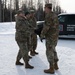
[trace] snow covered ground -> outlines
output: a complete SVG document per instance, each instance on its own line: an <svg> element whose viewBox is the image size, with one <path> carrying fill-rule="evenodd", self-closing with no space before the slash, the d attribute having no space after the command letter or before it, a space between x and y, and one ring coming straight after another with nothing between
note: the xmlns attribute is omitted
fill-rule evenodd
<svg viewBox="0 0 75 75"><path fill-rule="evenodd" d="M39 38L37 39L38 41L37 51L39 52L39 55L34 56L30 61L29 63L34 66L34 69L30 70L31 69L25 69L25 67L23 66L16 66L15 63L16 58L18 50L18 47L16 43L14 37L15 39L15 33L14 35L15 31L15 23L0 23L0 75L50 75L52 74L46 74L42 71L45 69L48 69L48 65L50 64L48 64L45 52L46 51L45 46L45 39L42 44L39 39ZM56 73L52 75L74 75L75 75L75 40L69 40L59 39L58 44L56 48L58 53L59 60L58 65L59 63L59 70L57 71L54 72ZM20 61L23 62L23 60Z"/></svg>

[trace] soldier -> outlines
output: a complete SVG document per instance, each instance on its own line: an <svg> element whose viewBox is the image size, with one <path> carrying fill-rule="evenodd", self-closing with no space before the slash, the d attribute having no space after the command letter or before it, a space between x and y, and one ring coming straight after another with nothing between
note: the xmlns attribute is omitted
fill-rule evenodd
<svg viewBox="0 0 75 75"><path fill-rule="evenodd" d="M24 12L21 10L19 10L16 17L16 30L15 39L19 47L19 51L16 59L16 65L22 65L24 64L20 62L20 60L22 57L25 63L25 68L33 69L34 67L29 64L29 60L28 51L29 53L28 44L28 40L30 39L28 39L30 36L29 28L27 20L25 16L24 17Z"/></svg>
<svg viewBox="0 0 75 75"><path fill-rule="evenodd" d="M34 29L30 22L29 23L30 16L30 12L26 11L28 12L25 12L25 16L28 22L29 27L30 37L27 39L29 39L28 42L28 48L30 52L33 48L31 41L31 36L34 31L32 30ZM30 55L29 58L32 58Z"/></svg>
<svg viewBox="0 0 75 75"><path fill-rule="evenodd" d="M31 37L32 50L30 51L30 55L35 56L33 55L38 54L35 50L36 50L37 44L37 36L34 32L34 30L36 27L36 20L34 16L35 13L34 10L30 10L30 17L29 21L31 25L32 26L33 26ZM33 43L33 41L34 41L34 42Z"/></svg>
<svg viewBox="0 0 75 75"><path fill-rule="evenodd" d="M45 7L45 24L43 29L41 33L41 41L42 39L45 35L46 41L46 54L49 64L49 69L48 70L44 70L45 73L49 73L54 74L55 71L53 70L58 70L59 69L58 66L57 62L58 62L57 52L56 52L55 48L57 44L59 32L59 24L57 15L53 12L52 11L52 4L46 4Z"/></svg>

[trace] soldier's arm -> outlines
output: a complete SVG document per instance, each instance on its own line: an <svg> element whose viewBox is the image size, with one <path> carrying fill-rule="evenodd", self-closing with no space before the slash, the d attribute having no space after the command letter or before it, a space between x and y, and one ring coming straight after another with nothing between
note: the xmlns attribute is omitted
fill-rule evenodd
<svg viewBox="0 0 75 75"><path fill-rule="evenodd" d="M56 28L59 24L58 17L55 13L53 17L53 21L54 25L53 23L54 26L52 27Z"/></svg>
<svg viewBox="0 0 75 75"><path fill-rule="evenodd" d="M51 26L52 25L51 22L52 19L51 16L47 16L45 20L45 23L43 29L41 33L42 36L45 36L46 32L47 33Z"/></svg>
<svg viewBox="0 0 75 75"><path fill-rule="evenodd" d="M20 31L24 31L27 30L26 21L23 19L19 19L18 26L19 24Z"/></svg>

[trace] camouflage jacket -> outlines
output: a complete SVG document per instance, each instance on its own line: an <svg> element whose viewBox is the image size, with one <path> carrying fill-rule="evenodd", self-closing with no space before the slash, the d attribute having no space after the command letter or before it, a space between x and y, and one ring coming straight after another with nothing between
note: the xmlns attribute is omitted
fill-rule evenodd
<svg viewBox="0 0 75 75"><path fill-rule="evenodd" d="M45 36L47 38L54 39L52 40L56 39L55 40L58 38L59 30L59 25L58 18L56 14L52 12L51 12L47 14L46 13L45 19L45 23L43 29L41 33L41 36Z"/></svg>
<svg viewBox="0 0 75 75"><path fill-rule="evenodd" d="M37 26L35 17L32 17L28 20L32 28L31 27L31 32L34 33L34 30L36 27Z"/></svg>
<svg viewBox="0 0 75 75"><path fill-rule="evenodd" d="M26 20L25 17L16 16L16 25L15 29L16 27L16 32L15 37L16 41L21 41L22 42L26 41L26 38L29 37L30 37L30 30L29 32L30 28L27 18Z"/></svg>

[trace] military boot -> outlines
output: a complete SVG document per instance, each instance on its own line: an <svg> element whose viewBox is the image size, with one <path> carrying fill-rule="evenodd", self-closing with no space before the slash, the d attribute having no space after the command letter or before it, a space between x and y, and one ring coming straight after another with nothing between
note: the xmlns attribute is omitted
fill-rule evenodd
<svg viewBox="0 0 75 75"><path fill-rule="evenodd" d="M54 69L57 70L59 69L57 62L55 62L54 65Z"/></svg>
<svg viewBox="0 0 75 75"><path fill-rule="evenodd" d="M54 74L54 67L50 67L49 69L43 71L46 73Z"/></svg>
<svg viewBox="0 0 75 75"><path fill-rule="evenodd" d="M28 55L29 59L33 59L31 58L33 57L29 56Z"/></svg>
<svg viewBox="0 0 75 75"><path fill-rule="evenodd" d="M30 54L31 56L35 56L35 53L32 51L30 51Z"/></svg>
<svg viewBox="0 0 75 75"><path fill-rule="evenodd" d="M34 51L33 50L34 54L38 55L38 52Z"/></svg>
<svg viewBox="0 0 75 75"><path fill-rule="evenodd" d="M25 68L28 69L33 69L35 67L31 66L27 61L25 64Z"/></svg>
<svg viewBox="0 0 75 75"><path fill-rule="evenodd" d="M15 64L18 65L24 65L24 64L17 60Z"/></svg>

